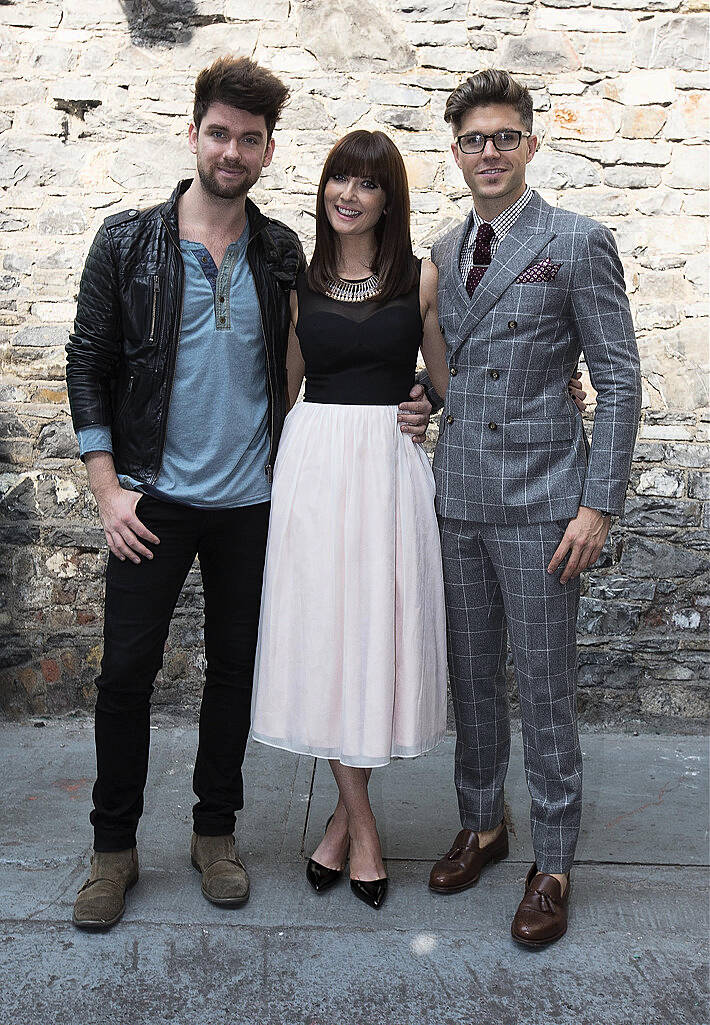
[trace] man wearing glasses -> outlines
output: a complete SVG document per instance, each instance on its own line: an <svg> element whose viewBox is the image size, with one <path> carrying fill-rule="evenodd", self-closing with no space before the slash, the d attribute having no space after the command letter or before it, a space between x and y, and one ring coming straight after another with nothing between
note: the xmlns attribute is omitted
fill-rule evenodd
<svg viewBox="0 0 710 1025"><path fill-rule="evenodd" d="M467 79L449 96L444 117L454 130L453 155L472 194L473 207L466 221L435 244L431 255L439 270L439 312L451 375L434 462L448 615L450 677L457 728L455 777L462 827L448 853L432 868L429 885L436 893L456 893L476 883L483 867L509 854L502 793L509 759L510 730L505 675L507 631L516 670L535 859L511 927L514 940L534 948L557 940L566 932L570 881L581 811L582 763L576 721L576 626L580 572L595 563L607 538L611 515L622 512L641 404L639 360L620 261L611 231L592 220L548 205L525 182L526 167L537 149L531 95L504 71L486 70ZM587 442L581 418L567 392L567 383L583 353L598 397L592 439Z"/></svg>

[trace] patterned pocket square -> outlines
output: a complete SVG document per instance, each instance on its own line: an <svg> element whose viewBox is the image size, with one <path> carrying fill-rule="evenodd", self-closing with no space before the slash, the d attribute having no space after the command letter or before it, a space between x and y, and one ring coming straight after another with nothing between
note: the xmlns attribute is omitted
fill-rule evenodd
<svg viewBox="0 0 710 1025"><path fill-rule="evenodd" d="M562 263L553 263L548 256L543 260L529 266L515 279L517 283L530 283L552 281L561 267Z"/></svg>

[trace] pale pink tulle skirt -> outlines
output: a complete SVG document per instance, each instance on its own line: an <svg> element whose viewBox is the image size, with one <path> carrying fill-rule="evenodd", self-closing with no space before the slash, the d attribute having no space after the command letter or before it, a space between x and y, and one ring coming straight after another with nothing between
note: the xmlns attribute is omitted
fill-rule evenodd
<svg viewBox="0 0 710 1025"><path fill-rule="evenodd" d="M344 764L367 767L387 764L391 757L414 757L436 746L446 726L446 655L445 612L439 535L434 507L434 480L425 452L398 429L396 406L343 405L300 402L287 416L276 462L252 705L252 727L255 740L299 753L338 759Z"/></svg>

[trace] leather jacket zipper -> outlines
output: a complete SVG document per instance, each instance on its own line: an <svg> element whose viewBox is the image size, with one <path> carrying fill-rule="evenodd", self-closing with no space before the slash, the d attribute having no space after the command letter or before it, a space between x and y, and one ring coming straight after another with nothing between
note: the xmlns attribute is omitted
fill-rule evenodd
<svg viewBox="0 0 710 1025"><path fill-rule="evenodd" d="M261 298L256 288L259 310L261 327L267 366L267 385L269 404L270 433L269 440L270 445L268 458L269 460L265 467L265 474L270 485L272 483L273 475L272 454L273 450L274 426L274 400L269 350L267 338L264 326ZM253 235L251 235L247 243L247 250L254 237L255 239L262 229L261 229ZM254 269L249 265L254 276Z"/></svg>
<svg viewBox="0 0 710 1025"><path fill-rule="evenodd" d="M153 295L152 304L151 323L149 339L149 343L153 343L155 339L155 331L158 300L160 291L159 276L154 274L153 279Z"/></svg>
<svg viewBox="0 0 710 1025"><path fill-rule="evenodd" d="M158 453L159 459L157 468L149 483L154 484L159 475L163 457L171 396L181 329L183 313L183 300L185 273L183 260L179 244L175 242L169 227L161 212L161 219L164 223L168 238L177 252L181 267L180 284L180 290L178 298L180 312L177 324L177 330L173 340L173 350L169 361L167 387L167 406L162 419Z"/></svg>

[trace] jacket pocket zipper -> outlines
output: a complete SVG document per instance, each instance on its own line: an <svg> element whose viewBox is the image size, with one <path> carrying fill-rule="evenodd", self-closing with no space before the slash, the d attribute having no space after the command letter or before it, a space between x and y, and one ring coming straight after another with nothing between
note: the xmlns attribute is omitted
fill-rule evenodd
<svg viewBox="0 0 710 1025"><path fill-rule="evenodd" d="M154 275L153 280L153 293L151 319L151 323L149 339L149 343L153 343L155 338L155 331L157 315L157 307L160 288L158 275Z"/></svg>
<svg viewBox="0 0 710 1025"><path fill-rule="evenodd" d="M124 412L130 399L135 378L135 375L130 375L128 382L126 393L116 415L116 423L120 418Z"/></svg>

